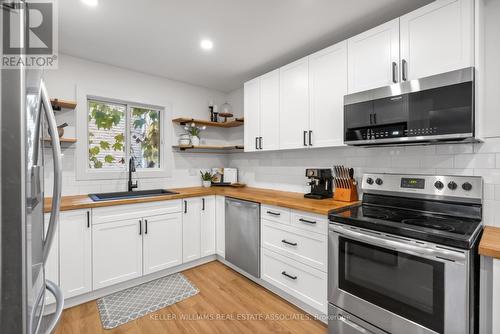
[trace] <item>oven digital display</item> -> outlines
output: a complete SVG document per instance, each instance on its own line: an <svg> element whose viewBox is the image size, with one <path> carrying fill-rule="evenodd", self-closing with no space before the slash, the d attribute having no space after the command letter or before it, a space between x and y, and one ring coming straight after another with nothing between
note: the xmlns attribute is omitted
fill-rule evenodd
<svg viewBox="0 0 500 334"><path fill-rule="evenodd" d="M420 189L424 189L425 187L425 179L413 178L402 178L401 181L401 188Z"/></svg>

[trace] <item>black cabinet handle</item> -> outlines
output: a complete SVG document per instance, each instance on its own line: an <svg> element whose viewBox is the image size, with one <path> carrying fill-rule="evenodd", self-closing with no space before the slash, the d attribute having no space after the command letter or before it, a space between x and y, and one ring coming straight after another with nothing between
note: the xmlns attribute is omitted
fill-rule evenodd
<svg viewBox="0 0 500 334"><path fill-rule="evenodd" d="M309 139L308 137L309 141L309 146L312 146L312 130L309 130Z"/></svg>
<svg viewBox="0 0 500 334"><path fill-rule="evenodd" d="M404 58L402 61L402 79L403 81L407 81L408 80L407 67L407 62Z"/></svg>
<svg viewBox="0 0 500 334"><path fill-rule="evenodd" d="M270 214L276 216L280 216L280 213L273 212L271 211L267 211L267 214Z"/></svg>
<svg viewBox="0 0 500 334"><path fill-rule="evenodd" d="M143 221L139 220L139 235L142 235L142 222Z"/></svg>
<svg viewBox="0 0 500 334"><path fill-rule="evenodd" d="M256 150L259 149L258 143L259 139L259 137L255 137L255 148Z"/></svg>
<svg viewBox="0 0 500 334"><path fill-rule="evenodd" d="M263 150L261 149L263 149L262 141L262 137L259 137L259 149Z"/></svg>
<svg viewBox="0 0 500 334"><path fill-rule="evenodd" d="M205 198L202 198L202 209L204 212L205 208Z"/></svg>
<svg viewBox="0 0 500 334"><path fill-rule="evenodd" d="M283 275L291 279L296 280L297 278L297 276L289 275L291 274L286 273L286 271L283 271L282 274Z"/></svg>
<svg viewBox="0 0 500 334"><path fill-rule="evenodd" d="M293 246L297 246L297 243L295 242L290 242L285 239L283 239L282 242L283 243Z"/></svg>
<svg viewBox="0 0 500 334"><path fill-rule="evenodd" d="M304 223L312 224L316 224L317 223L316 221L312 221L301 218L298 220Z"/></svg>
<svg viewBox="0 0 500 334"><path fill-rule="evenodd" d="M370 125L374 124L373 123L373 114L370 114Z"/></svg>
<svg viewBox="0 0 500 334"><path fill-rule="evenodd" d="M393 83L397 83L397 64L398 63L394 62L392 64L392 79Z"/></svg>
<svg viewBox="0 0 500 334"><path fill-rule="evenodd" d="M90 228L90 212L88 211L86 212L87 216L87 228Z"/></svg>
<svg viewBox="0 0 500 334"><path fill-rule="evenodd" d="M307 139L306 140L307 135L307 131L303 131L303 144L304 146L308 146L306 141Z"/></svg>
<svg viewBox="0 0 500 334"><path fill-rule="evenodd" d="M148 234L148 221L149 220L145 219L145 234Z"/></svg>
<svg viewBox="0 0 500 334"><path fill-rule="evenodd" d="M184 200L184 213L187 213L187 202L188 201Z"/></svg>
<svg viewBox="0 0 500 334"><path fill-rule="evenodd" d="M373 118L374 124L377 124L377 114L375 114L377 113L373 114Z"/></svg>

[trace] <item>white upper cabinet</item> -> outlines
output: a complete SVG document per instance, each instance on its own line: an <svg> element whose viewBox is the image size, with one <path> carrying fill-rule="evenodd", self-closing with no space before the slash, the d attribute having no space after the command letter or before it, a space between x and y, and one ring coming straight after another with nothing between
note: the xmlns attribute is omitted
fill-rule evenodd
<svg viewBox="0 0 500 334"><path fill-rule="evenodd" d="M142 219L131 218L117 221L93 225L93 288L98 289L128 280L142 276Z"/></svg>
<svg viewBox="0 0 500 334"><path fill-rule="evenodd" d="M309 146L308 138L309 134L309 62L307 57L306 57L280 68L280 103L279 126L279 143L281 149L288 149L301 148Z"/></svg>
<svg viewBox="0 0 500 334"><path fill-rule="evenodd" d="M279 119L280 97L279 93L280 85L280 74L278 69L260 77L260 100L261 104L260 111L260 129L259 148L262 150L275 150L279 149L279 133L278 129Z"/></svg>
<svg viewBox="0 0 500 334"><path fill-rule="evenodd" d="M216 254L216 209L215 196L206 196L201 198L202 202L201 211L201 255L202 257Z"/></svg>
<svg viewBox="0 0 500 334"><path fill-rule="evenodd" d="M183 221L183 262L189 262L200 258L201 254L201 217L200 213L201 209L201 198L197 197L198 198L187 198L183 200L183 213L182 217Z"/></svg>
<svg viewBox="0 0 500 334"><path fill-rule="evenodd" d="M92 291L92 263L91 254L92 256L91 234L90 209L86 210L78 210L61 212L60 215L60 284L65 298L68 298Z"/></svg>
<svg viewBox="0 0 500 334"><path fill-rule="evenodd" d="M474 65L474 0L439 0L400 17L401 39L401 61L404 66L403 79L411 80L467 67Z"/></svg>
<svg viewBox="0 0 500 334"><path fill-rule="evenodd" d="M260 125L260 78L257 78L244 84L244 116L245 120L244 125L244 152L253 152L259 150Z"/></svg>
<svg viewBox="0 0 500 334"><path fill-rule="evenodd" d="M395 19L391 21L348 39L348 92L353 93L389 85L398 82L399 60L399 19Z"/></svg>
<svg viewBox="0 0 500 334"><path fill-rule="evenodd" d="M175 213L149 217L144 217L143 252L143 271L145 275L148 274L182 264L182 213Z"/></svg>
<svg viewBox="0 0 500 334"><path fill-rule="evenodd" d="M310 110L311 145L314 147L321 147L338 146L343 145L343 120L344 106L343 99L345 94L347 94L347 42L344 41L314 54L309 57L309 78L310 98L309 98Z"/></svg>

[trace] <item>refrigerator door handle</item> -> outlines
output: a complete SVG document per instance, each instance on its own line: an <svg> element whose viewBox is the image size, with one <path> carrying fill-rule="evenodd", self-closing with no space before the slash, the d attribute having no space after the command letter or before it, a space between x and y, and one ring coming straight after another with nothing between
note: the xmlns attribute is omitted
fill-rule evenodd
<svg viewBox="0 0 500 334"><path fill-rule="evenodd" d="M60 288L54 283L49 280L46 280L46 286L47 290L53 294L55 298L56 302L56 308L53 317L50 322L46 328L47 328L46 332L43 334L49 334L53 333L61 317L64 305L64 300L62 292Z"/></svg>
<svg viewBox="0 0 500 334"><path fill-rule="evenodd" d="M49 132L51 135L51 142L53 158L54 181L53 188L52 204L49 222L46 235L43 246L43 262L46 263L54 237L59 219L60 204L62 185L62 164L61 151L56 122L55 117L44 82L42 81L40 85L41 103L40 107L43 106L47 120Z"/></svg>

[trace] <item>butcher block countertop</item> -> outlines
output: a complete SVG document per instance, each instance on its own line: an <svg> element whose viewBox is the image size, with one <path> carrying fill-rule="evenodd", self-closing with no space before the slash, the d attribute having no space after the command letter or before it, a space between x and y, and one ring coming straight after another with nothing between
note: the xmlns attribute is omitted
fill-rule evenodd
<svg viewBox="0 0 500 334"><path fill-rule="evenodd" d="M167 189L178 193L178 194L136 198L114 200L94 202L88 195L63 196L61 200L61 211L112 206L115 205L132 204L195 197L213 195L219 195L257 202L264 204L278 206L297 210L326 215L330 212L352 206L360 202L341 202L330 199L317 200L304 198L303 193L288 192L266 189L247 187L240 188L226 187L214 187L209 188L197 187ZM51 202L51 198L45 198L45 212L50 212Z"/></svg>
<svg viewBox="0 0 500 334"><path fill-rule="evenodd" d="M492 257L500 259L500 227L485 226L481 239L479 247L479 251L480 255Z"/></svg>

